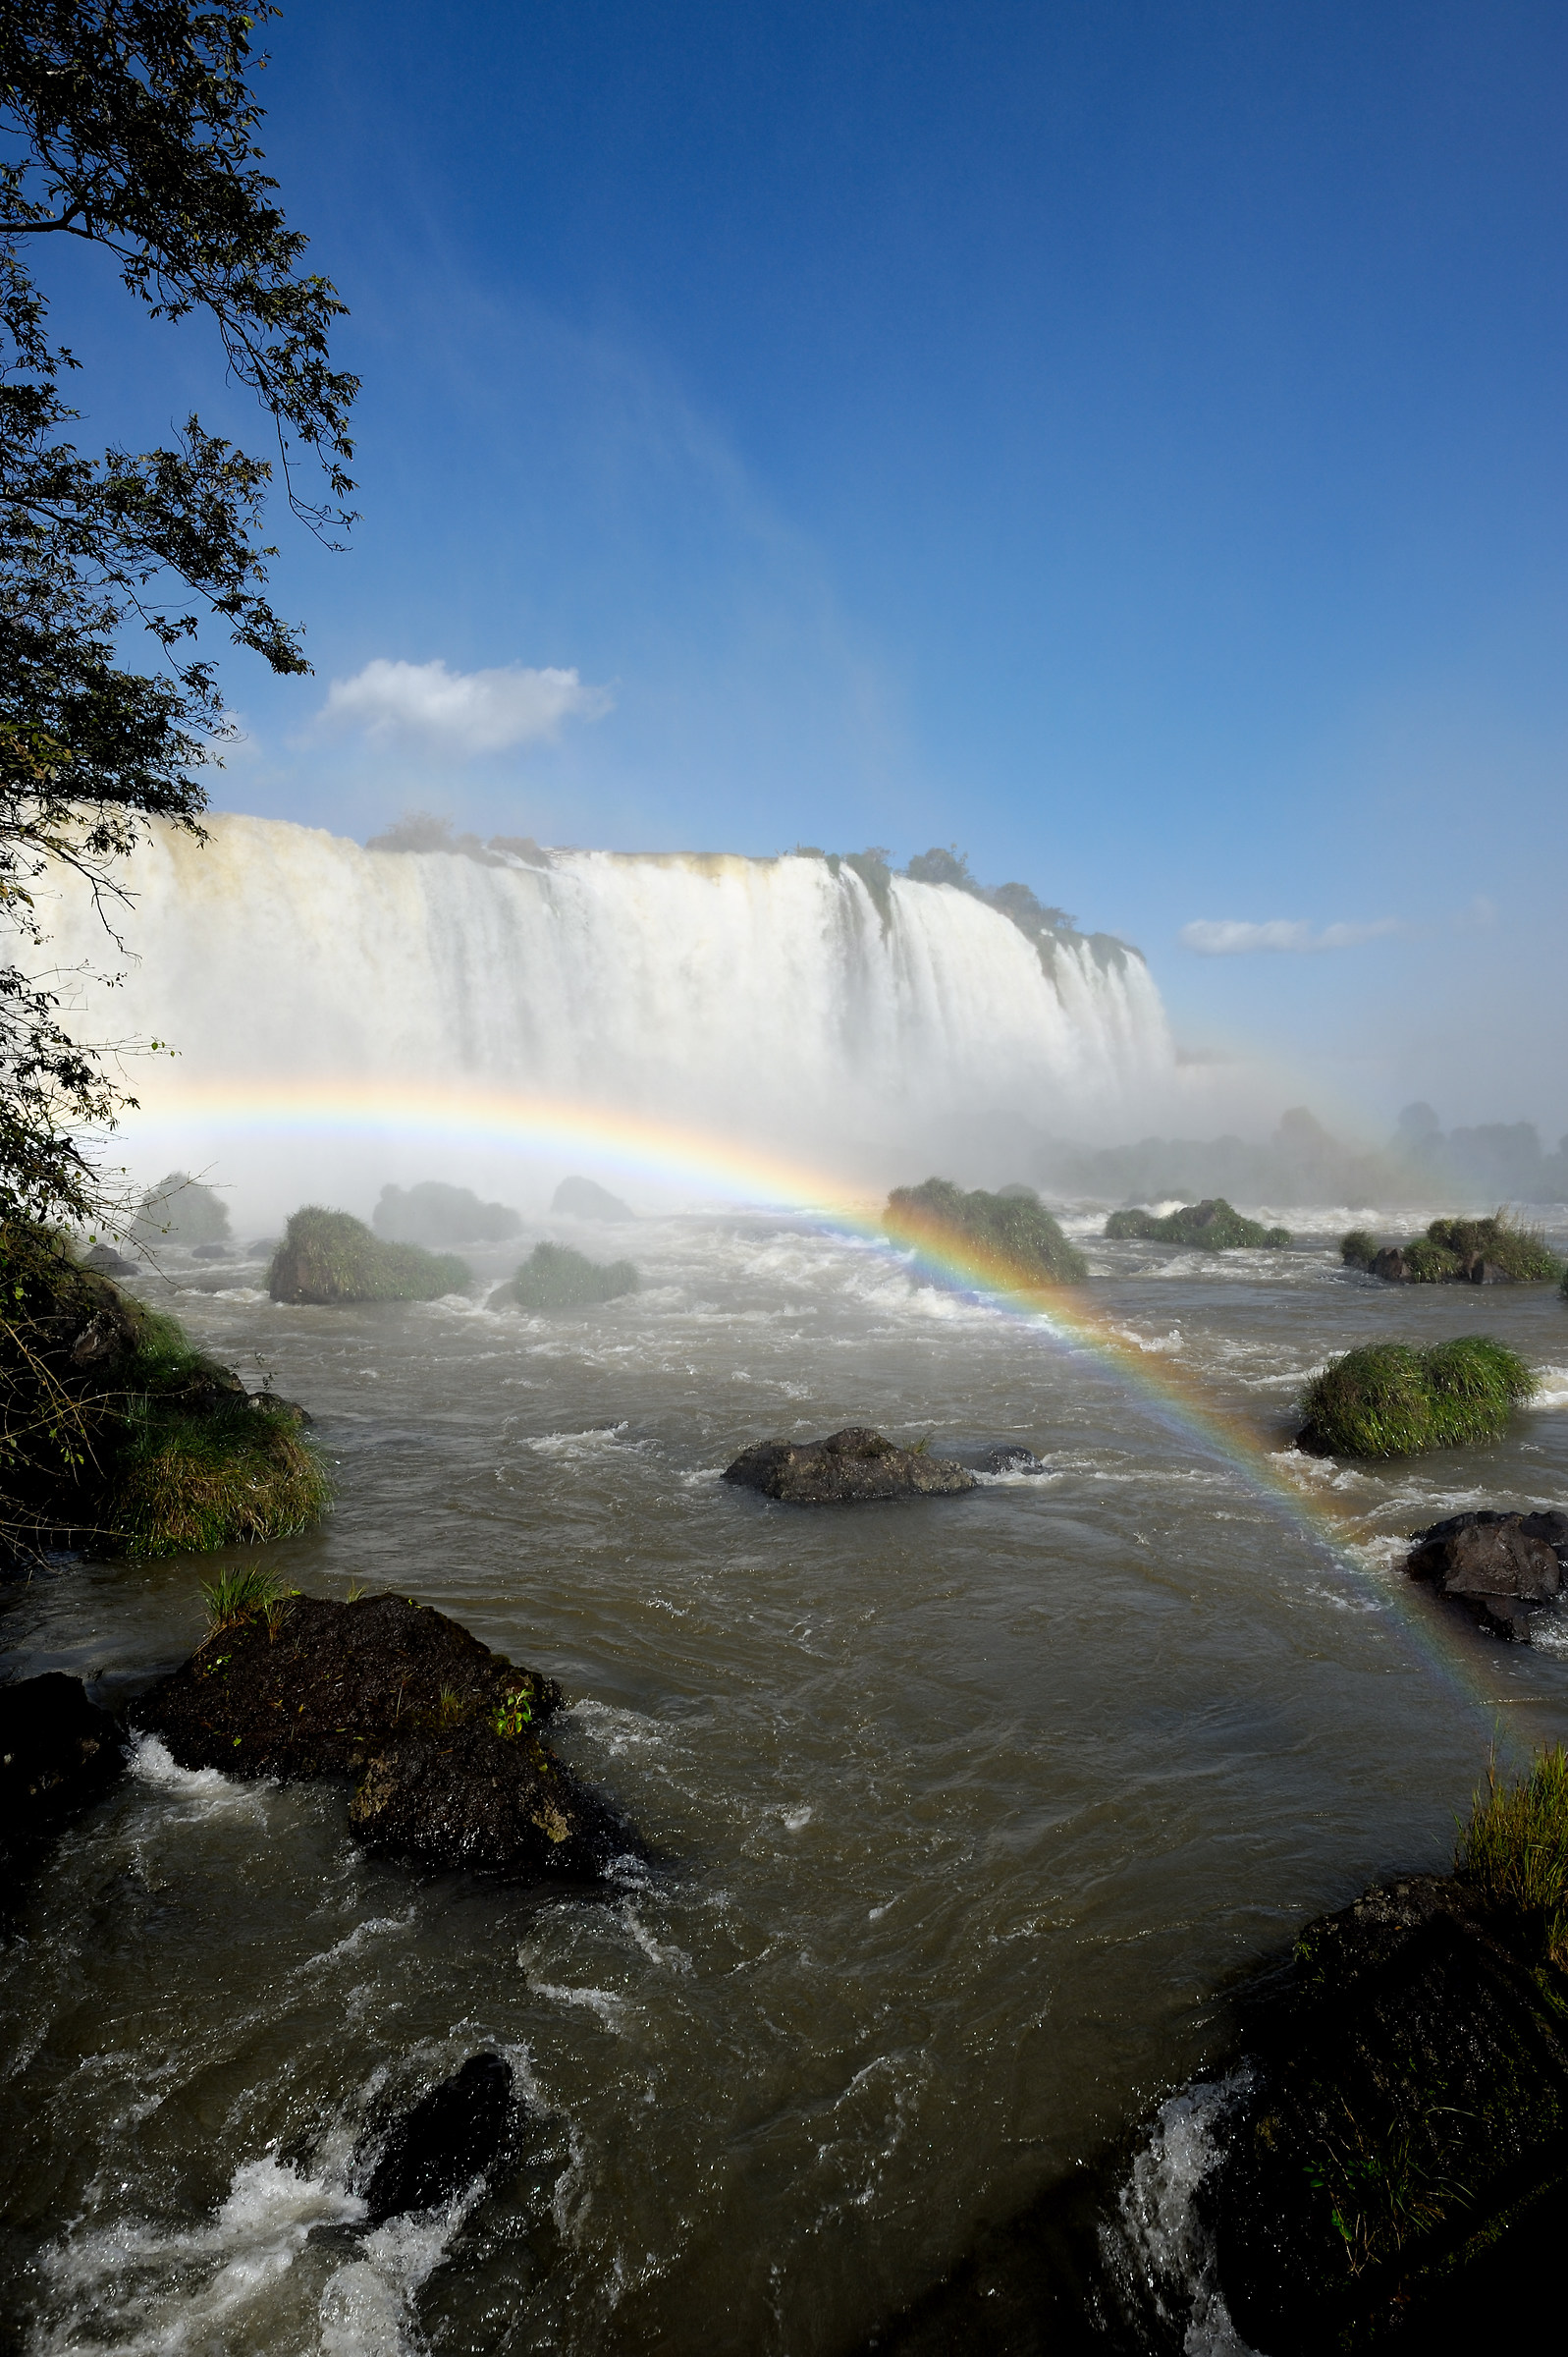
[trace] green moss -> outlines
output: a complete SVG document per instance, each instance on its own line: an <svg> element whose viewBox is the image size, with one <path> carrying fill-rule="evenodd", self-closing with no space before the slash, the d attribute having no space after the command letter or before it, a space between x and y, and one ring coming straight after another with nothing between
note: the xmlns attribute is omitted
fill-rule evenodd
<svg viewBox="0 0 1568 2357"><path fill-rule="evenodd" d="M1300 1401L1307 1420L1302 1444L1338 1455L1383 1458L1494 1439L1504 1430L1510 1410L1533 1395L1538 1379L1517 1352L1486 1337L1465 1337L1423 1350L1396 1342L1365 1345L1334 1359L1308 1384Z"/></svg>
<svg viewBox="0 0 1568 2357"><path fill-rule="evenodd" d="M571 1248L541 1241L517 1271L514 1280L491 1295L489 1306L543 1310L591 1305L608 1301L639 1289L638 1270L628 1259L602 1265Z"/></svg>
<svg viewBox="0 0 1568 2357"><path fill-rule="evenodd" d="M1067 1240L1055 1219L1033 1194L995 1194L982 1190L964 1191L948 1180L932 1178L918 1186L892 1190L884 1215L884 1228L896 1240L939 1253L971 1251L979 1256L986 1282L1023 1287L1035 1284L1079 1282L1089 1273L1083 1255Z"/></svg>
<svg viewBox="0 0 1568 2357"><path fill-rule="evenodd" d="M1492 1904L1538 1928L1547 1955L1558 1964L1568 1965L1568 1753L1559 1745L1541 1752L1527 1778L1507 1785L1498 1782L1494 1766L1488 1766L1487 1786L1475 1795L1470 1819L1462 1834L1454 1861L1458 1875L1479 1887Z"/></svg>
<svg viewBox="0 0 1568 2357"><path fill-rule="evenodd" d="M1281 1248L1292 1243L1291 1232L1279 1227L1270 1227L1241 1215L1224 1198L1214 1198L1182 1207L1161 1219L1145 1210L1124 1210L1109 1214L1104 1233L1108 1239L1143 1239L1169 1242L1216 1251L1242 1248Z"/></svg>
<svg viewBox="0 0 1568 2357"><path fill-rule="evenodd" d="M1379 1249L1376 1236L1367 1231L1353 1230L1341 1238L1339 1250L1344 1266L1370 1271Z"/></svg>
<svg viewBox="0 0 1568 2357"><path fill-rule="evenodd" d="M415 1245L384 1241L353 1216L307 1205L292 1216L269 1272L268 1287L274 1300L323 1304L400 1300L427 1300L464 1288L472 1281L468 1265L455 1255L433 1253Z"/></svg>

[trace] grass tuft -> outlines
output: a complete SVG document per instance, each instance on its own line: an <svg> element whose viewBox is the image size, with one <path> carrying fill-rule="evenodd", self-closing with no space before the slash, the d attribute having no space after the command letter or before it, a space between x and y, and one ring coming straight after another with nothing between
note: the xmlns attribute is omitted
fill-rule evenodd
<svg viewBox="0 0 1568 2357"><path fill-rule="evenodd" d="M1463 1831L1454 1861L1459 1877L1477 1886L1491 1904L1540 1928L1546 1953L1557 1965L1568 1965L1568 1752L1559 1744L1541 1752L1526 1779L1505 1785L1498 1781L1494 1761L1488 1763L1486 1787L1475 1794L1470 1821Z"/></svg>
<svg viewBox="0 0 1568 2357"><path fill-rule="evenodd" d="M201 1593L207 1612L209 1636L246 1624L259 1617L269 1617L286 1602L274 1572L262 1564L228 1565L201 1584Z"/></svg>
<svg viewBox="0 0 1568 2357"><path fill-rule="evenodd" d="M1381 1459L1494 1439L1504 1430L1510 1410L1533 1396L1539 1380L1519 1354L1487 1337L1464 1337L1422 1350L1397 1342L1364 1345L1330 1361L1307 1386L1300 1402L1306 1417L1303 1444L1330 1454Z"/></svg>
<svg viewBox="0 0 1568 2357"><path fill-rule="evenodd" d="M1342 1264L1370 1272L1379 1248L1376 1236L1367 1231L1353 1230L1342 1237L1339 1248Z"/></svg>
<svg viewBox="0 0 1568 2357"><path fill-rule="evenodd" d="M281 1418L239 1403L231 1411L208 1415L147 1411L132 1415L132 1438L115 1468L107 1502L109 1525L132 1556L154 1558L207 1551L234 1543L258 1543L297 1533L322 1514L330 1500L330 1485L318 1455L295 1426Z"/></svg>

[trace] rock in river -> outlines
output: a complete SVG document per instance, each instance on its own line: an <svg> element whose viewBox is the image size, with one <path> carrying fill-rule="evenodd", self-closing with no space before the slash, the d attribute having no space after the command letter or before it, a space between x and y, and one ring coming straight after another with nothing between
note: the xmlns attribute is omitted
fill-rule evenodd
<svg viewBox="0 0 1568 2357"><path fill-rule="evenodd" d="M400 1596L378 1595L348 1603L280 1594L216 1632L136 1707L137 1725L160 1736L181 1766L293 1780L338 1775L355 1780L349 1815L355 1837L366 1847L429 1867L466 1867L521 1879L597 1876L611 1857L636 1845L623 1822L552 1753L537 1731L562 1706L556 1681L514 1665L444 1615Z"/></svg>
<svg viewBox="0 0 1568 2357"><path fill-rule="evenodd" d="M12 1910L20 1878L35 1865L53 1836L106 1791L122 1772L127 1748L122 1732L109 1715L89 1702L81 1681L55 1672L0 1687L0 1916Z"/></svg>
<svg viewBox="0 0 1568 2357"><path fill-rule="evenodd" d="M1529 1623L1533 1614L1555 1600L1562 1591L1564 1566L1568 1560L1568 1512L1557 1509L1527 1514L1485 1510L1453 1515L1414 1535L1406 1569L1466 1608L1486 1627L1508 1640L1529 1641Z"/></svg>
<svg viewBox="0 0 1568 2357"><path fill-rule="evenodd" d="M454 2076L438 2085L392 2124L364 2192L367 2222L373 2227L400 2214L425 2210L446 2201L493 2167L503 2149L512 2113L513 2073L509 2064L493 2052L470 2056Z"/></svg>
<svg viewBox="0 0 1568 2357"><path fill-rule="evenodd" d="M766 1442L747 1450L727 1468L722 1478L729 1483L753 1488L778 1501L805 1504L865 1502L959 1493L977 1488L975 1475L956 1461L931 1456L922 1450L903 1450L870 1428L850 1427L815 1443Z"/></svg>

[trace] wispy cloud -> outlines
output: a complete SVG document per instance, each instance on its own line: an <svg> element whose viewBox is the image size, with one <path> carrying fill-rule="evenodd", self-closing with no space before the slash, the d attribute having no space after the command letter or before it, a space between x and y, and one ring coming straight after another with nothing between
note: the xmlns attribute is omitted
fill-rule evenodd
<svg viewBox="0 0 1568 2357"><path fill-rule="evenodd" d="M451 671L441 659L422 664L376 658L351 679L333 682L318 721L328 728L357 727L376 744L404 738L463 758L501 751L529 741L554 740L567 719L598 719L613 706L608 688L583 684L576 669L531 668L515 665L465 673Z"/></svg>
<svg viewBox="0 0 1568 2357"><path fill-rule="evenodd" d="M1315 933L1310 923L1292 920L1195 920L1182 927L1179 938L1184 947L1202 956L1227 956L1265 952L1310 954L1349 948L1370 940L1400 933L1405 929L1400 919L1390 917L1363 923L1333 923Z"/></svg>

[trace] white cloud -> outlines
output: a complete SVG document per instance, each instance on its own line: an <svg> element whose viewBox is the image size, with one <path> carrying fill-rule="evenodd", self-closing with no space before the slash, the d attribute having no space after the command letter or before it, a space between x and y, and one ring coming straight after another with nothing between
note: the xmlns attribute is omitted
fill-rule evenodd
<svg viewBox="0 0 1568 2357"><path fill-rule="evenodd" d="M351 679L332 682L319 721L326 727L360 727L374 744L410 737L444 751L465 757L504 750L526 741L553 740L568 718L595 719L613 707L608 689L583 684L576 670L514 665L469 673L452 672L442 660L421 664L376 658Z"/></svg>
<svg viewBox="0 0 1568 2357"><path fill-rule="evenodd" d="M1359 924L1333 923L1315 935L1309 923L1280 919L1259 922L1240 920L1196 920L1182 927L1179 938L1185 948L1204 956L1239 955L1260 952L1318 953L1349 947L1370 940L1403 932L1402 921L1391 917Z"/></svg>

